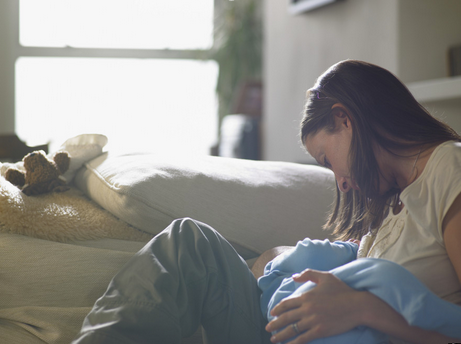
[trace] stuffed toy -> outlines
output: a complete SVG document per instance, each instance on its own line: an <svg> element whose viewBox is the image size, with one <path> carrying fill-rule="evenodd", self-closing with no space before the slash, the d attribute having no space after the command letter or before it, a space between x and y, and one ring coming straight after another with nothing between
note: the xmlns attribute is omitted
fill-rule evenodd
<svg viewBox="0 0 461 344"><path fill-rule="evenodd" d="M58 152L54 155L52 160L47 157L44 151L35 151L23 157L24 171L12 168L8 168L5 173L5 179L22 189L23 193L29 196L42 194L50 192L62 192L69 189L65 181L59 177L68 170L70 163L70 157L68 153L64 151Z"/></svg>

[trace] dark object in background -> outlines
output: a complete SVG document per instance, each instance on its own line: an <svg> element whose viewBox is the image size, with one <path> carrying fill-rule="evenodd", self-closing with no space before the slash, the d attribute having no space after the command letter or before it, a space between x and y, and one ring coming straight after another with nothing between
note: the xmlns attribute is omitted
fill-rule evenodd
<svg viewBox="0 0 461 344"><path fill-rule="evenodd" d="M5 162L14 162L21 161L24 156L33 151L42 150L48 153L48 144L32 147L27 146L24 142L19 139L16 134L5 134L0 136L0 161Z"/></svg>
<svg viewBox="0 0 461 344"><path fill-rule="evenodd" d="M263 96L263 87L261 82L256 80L243 82L238 88L231 109L232 113L223 117L220 128L220 138L218 146L212 149L212 154L226 157L257 160L261 160L261 146L260 125L262 116Z"/></svg>
<svg viewBox="0 0 461 344"><path fill-rule="evenodd" d="M246 115L234 114L236 115L228 115L224 117L221 127L221 136L219 146L219 156L226 157L246 159L257 160L261 159L260 146L260 137L259 133L260 129L260 119Z"/></svg>
<svg viewBox="0 0 461 344"><path fill-rule="evenodd" d="M454 46L449 48L448 51L448 75L451 76L460 76L461 74L461 43L460 45Z"/></svg>
<svg viewBox="0 0 461 344"><path fill-rule="evenodd" d="M241 85L238 89L238 94L236 98L233 103L232 112L234 114L243 114L254 117L259 118L262 116L263 93L262 84L260 81L247 81Z"/></svg>

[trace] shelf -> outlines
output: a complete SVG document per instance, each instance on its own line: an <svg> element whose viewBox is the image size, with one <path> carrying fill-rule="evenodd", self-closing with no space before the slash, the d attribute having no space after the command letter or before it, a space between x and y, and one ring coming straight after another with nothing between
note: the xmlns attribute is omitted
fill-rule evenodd
<svg viewBox="0 0 461 344"><path fill-rule="evenodd" d="M411 83L407 84L407 86L416 99L420 102L425 102L440 101L452 99L461 99L461 76L457 76L455 77L443 78Z"/></svg>
<svg viewBox="0 0 461 344"><path fill-rule="evenodd" d="M335 2L340 0L290 0L290 4L288 9L290 14L300 14L304 12L311 11L318 8Z"/></svg>

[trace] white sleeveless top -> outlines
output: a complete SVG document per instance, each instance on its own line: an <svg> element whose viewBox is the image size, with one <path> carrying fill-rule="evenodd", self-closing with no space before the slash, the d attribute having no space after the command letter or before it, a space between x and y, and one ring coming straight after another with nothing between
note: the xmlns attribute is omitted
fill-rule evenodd
<svg viewBox="0 0 461 344"><path fill-rule="evenodd" d="M461 143L450 141L442 144L435 149L429 159L421 175L411 184L402 191L400 198L405 206L399 214L395 215L391 210L374 236L371 232L362 238L357 258L369 257L386 259L400 264L411 272L431 290L440 297L448 301L461 305L461 285L455 270L447 254L442 233L442 222L447 212L455 199L461 192Z"/></svg>

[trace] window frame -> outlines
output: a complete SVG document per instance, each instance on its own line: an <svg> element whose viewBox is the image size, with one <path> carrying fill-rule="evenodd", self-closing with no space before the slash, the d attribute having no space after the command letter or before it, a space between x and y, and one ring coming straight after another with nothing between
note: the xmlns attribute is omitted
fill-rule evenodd
<svg viewBox="0 0 461 344"><path fill-rule="evenodd" d="M20 0L8 0L8 9L10 21L8 26L10 30L8 35L9 37L11 62L7 68L9 74L9 78L6 83L12 96L8 98L10 103L8 104L11 110L9 117L0 121L0 133L13 133L17 132L16 122L17 110L16 79L16 62L22 57L79 58L98 58L135 59L168 59L172 60L176 59L202 61L216 61L213 57L214 41L212 46L208 49L148 49L118 48L97 48L65 47L44 47L24 46L20 44ZM216 2L213 16L216 18ZM216 133L220 132L217 127Z"/></svg>

